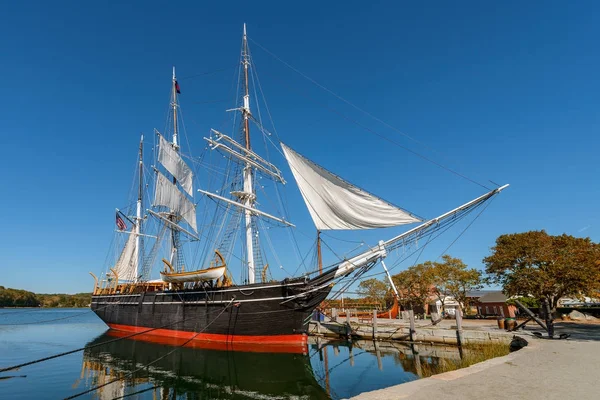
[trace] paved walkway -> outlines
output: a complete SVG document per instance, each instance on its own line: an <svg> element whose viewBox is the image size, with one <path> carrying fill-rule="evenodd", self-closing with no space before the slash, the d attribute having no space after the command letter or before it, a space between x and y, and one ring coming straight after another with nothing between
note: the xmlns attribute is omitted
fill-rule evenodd
<svg viewBox="0 0 600 400"><path fill-rule="evenodd" d="M565 323L557 327L557 333L572 333L571 339L565 340L552 340L538 339L532 336L526 337L530 344L520 351L501 357L483 362L461 370L453 371L428 378L371 392L363 393L353 398L361 400L405 399L426 400L441 398L445 400L458 399L464 400L511 399L600 399L600 325Z"/></svg>

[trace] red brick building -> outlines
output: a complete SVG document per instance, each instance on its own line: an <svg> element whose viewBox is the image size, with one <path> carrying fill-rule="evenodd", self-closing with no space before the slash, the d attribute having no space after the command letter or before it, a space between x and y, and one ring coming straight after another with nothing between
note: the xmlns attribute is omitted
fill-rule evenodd
<svg viewBox="0 0 600 400"><path fill-rule="evenodd" d="M474 292L473 297L472 307L476 309L478 314L484 316L515 317L516 306L505 304L508 298L500 291L481 292L478 298Z"/></svg>

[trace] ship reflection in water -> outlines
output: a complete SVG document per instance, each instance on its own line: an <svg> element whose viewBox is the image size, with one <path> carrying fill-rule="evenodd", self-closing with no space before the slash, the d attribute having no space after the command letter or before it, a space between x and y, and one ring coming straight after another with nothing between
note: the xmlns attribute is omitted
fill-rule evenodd
<svg viewBox="0 0 600 400"><path fill-rule="evenodd" d="M145 335L104 343L125 335L116 331L109 331L87 344L96 346L85 350L80 378L75 384L80 390L91 389L115 380L106 386L95 388L91 397L104 400L120 398L135 399L310 399L348 398L362 392L374 390L417 379L445 360L459 357L457 349L446 347L420 347L416 350L403 344L361 341L352 343L311 340L308 346L296 347L234 347L230 345L193 341L182 347L186 340Z"/></svg>

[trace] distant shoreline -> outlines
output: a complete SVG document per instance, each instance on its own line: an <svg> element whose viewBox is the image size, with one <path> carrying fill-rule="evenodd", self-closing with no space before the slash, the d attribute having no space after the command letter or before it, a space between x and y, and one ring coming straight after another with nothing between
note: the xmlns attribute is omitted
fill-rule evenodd
<svg viewBox="0 0 600 400"><path fill-rule="evenodd" d="M44 308L85 308L91 304L92 293L63 294L57 293L51 294L39 293L39 294L20 289L7 288L0 285L0 308L25 308L29 309Z"/></svg>

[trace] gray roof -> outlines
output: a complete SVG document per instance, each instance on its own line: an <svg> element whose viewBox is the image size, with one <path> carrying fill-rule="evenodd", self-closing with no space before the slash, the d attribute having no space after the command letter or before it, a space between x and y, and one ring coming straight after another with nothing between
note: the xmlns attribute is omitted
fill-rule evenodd
<svg viewBox="0 0 600 400"><path fill-rule="evenodd" d="M490 291L490 292L484 295L477 300L481 303L492 303L505 302L508 298L500 291Z"/></svg>
<svg viewBox="0 0 600 400"><path fill-rule="evenodd" d="M492 290L473 290L475 291L471 291L467 292L467 297L479 298L489 293L496 292Z"/></svg>

